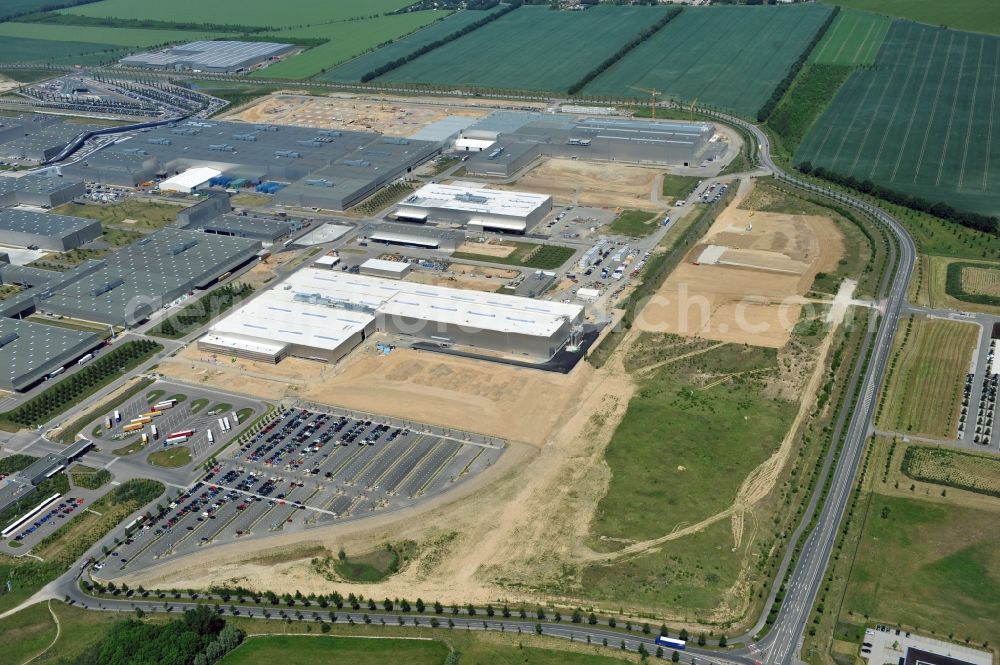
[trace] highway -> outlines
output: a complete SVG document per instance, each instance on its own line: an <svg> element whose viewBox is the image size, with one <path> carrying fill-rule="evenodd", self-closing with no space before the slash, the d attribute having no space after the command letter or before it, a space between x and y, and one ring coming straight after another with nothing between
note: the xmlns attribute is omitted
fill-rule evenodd
<svg viewBox="0 0 1000 665"><path fill-rule="evenodd" d="M887 228L896 244L889 252L890 265L879 291L884 305L871 321L848 388L849 397L860 387L858 403L848 420L845 407L832 433L834 443L843 436L841 449L832 446L811 501L785 555L769 597L755 626L746 635L731 637L729 642L747 645L724 653L690 648L683 657L685 663L695 656L702 662L783 665L799 662L798 655L813 605L835 544L838 528L847 507L856 473L871 427L876 392L889 360L893 338L906 304L906 294L916 257L915 243L899 222L889 213L865 201L801 179L784 171L772 158L768 138L759 127L738 117L709 111L711 117L746 131L756 140L759 165L783 182L833 199L856 209ZM77 584L80 564L42 590L49 598L69 598L75 603L96 609L132 612L137 603L147 611L165 611L164 603L136 602L128 600L96 600L83 593ZM619 648L623 635L617 631L581 624L541 622L544 634L584 641L588 633L597 644L607 636L609 647ZM771 630L756 643L752 638L762 630L792 556L794 545L812 521L813 526L802 544L801 552L787 581L783 602ZM488 619L463 616L451 617L459 627L482 630L534 630L536 621ZM653 637L634 633L624 636L627 648L636 649L643 642L651 653L655 651ZM377 622L381 616L395 624L397 615L369 613ZM261 608L236 608L244 616L251 612L260 617ZM820 498L829 472L829 492L820 506ZM185 609L184 603L172 603L173 612ZM539 99L515 95L508 98L536 101ZM866 370L861 372L867 352L871 355ZM353 612L355 622L363 621L361 612ZM339 611L340 620L347 620L349 614ZM302 610L309 617L313 608ZM396 90L378 89L383 94ZM448 614L439 619L446 624Z"/></svg>

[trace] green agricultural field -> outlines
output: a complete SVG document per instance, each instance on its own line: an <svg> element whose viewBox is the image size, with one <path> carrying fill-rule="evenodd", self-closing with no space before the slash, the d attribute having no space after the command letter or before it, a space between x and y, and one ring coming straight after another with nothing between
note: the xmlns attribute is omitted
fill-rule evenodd
<svg viewBox="0 0 1000 665"><path fill-rule="evenodd" d="M191 41L212 38L215 33L172 30L162 30L58 25L50 24L9 22L0 24L0 38L5 40L10 37L28 38L44 40L93 43L146 48L171 42Z"/></svg>
<svg viewBox="0 0 1000 665"><path fill-rule="evenodd" d="M111 44L103 44L74 41L54 41L9 36L2 39L3 46L0 50L0 63L31 62L63 64L94 64L101 61L109 61L121 56L124 52L119 45Z"/></svg>
<svg viewBox="0 0 1000 665"><path fill-rule="evenodd" d="M334 3L327 0L296 0L292 2L278 3L271 0L218 0L207 3L200 0L177 0L167 3L136 2L132 0L105 0L96 3L64 9L60 13L99 17L108 17L126 19L146 19L164 21L191 20L197 19L206 23L285 27L312 25L380 15L412 4L410 0L338 0Z"/></svg>
<svg viewBox="0 0 1000 665"><path fill-rule="evenodd" d="M64 6L69 3L58 0L4 0L0 5L0 21L4 20L9 17L20 15L30 12L42 11L49 7L56 5L60 6Z"/></svg>
<svg viewBox="0 0 1000 665"><path fill-rule="evenodd" d="M470 252L454 252L451 259L460 260L475 260L507 265L521 266L545 270L554 270L562 266L575 252L573 248L556 245L539 245L532 243L520 242L506 243L514 245L514 251L506 257L502 257L489 254L481 254Z"/></svg>
<svg viewBox="0 0 1000 665"><path fill-rule="evenodd" d="M875 67L854 71L796 152L796 163L806 162L935 202L943 201L961 209L987 214L1000 213L1000 131L995 131L1000 115L997 105L997 89L1000 85L1000 38L934 28L897 20L888 32Z"/></svg>
<svg viewBox="0 0 1000 665"><path fill-rule="evenodd" d="M790 67L801 55L829 15L830 9L814 3L789 6L728 6L684 9L683 13L584 88L583 95L644 97L643 93L629 86L659 90L668 98L690 101L697 99L700 104L729 109L745 115L754 115L770 97L775 87L788 73Z"/></svg>
<svg viewBox="0 0 1000 665"><path fill-rule="evenodd" d="M995 0L822 0L828 4L839 5L843 7L906 18L936 26L944 26L959 29L996 34L1000 34L1000 17Z"/></svg>
<svg viewBox="0 0 1000 665"><path fill-rule="evenodd" d="M939 636L953 635L958 640L970 638L978 643L989 642L992 646L1000 641L1000 622L996 621L1000 606L1000 511L974 509L904 497L889 497L874 493L868 509L841 611L841 622L856 623L881 621L933 631Z"/></svg>
<svg viewBox="0 0 1000 665"><path fill-rule="evenodd" d="M292 37L325 38L328 42L312 48L257 72L255 76L266 78L304 79L321 73L387 41L399 38L447 15L439 11L423 11L356 21L332 23L269 33L271 37L280 38L285 35Z"/></svg>
<svg viewBox="0 0 1000 665"><path fill-rule="evenodd" d="M381 66L412 53L425 45L445 37L487 16L492 12L468 10L457 12L449 16L445 20L437 21L411 34L347 62L318 77L324 80L341 81L360 81L365 74Z"/></svg>
<svg viewBox="0 0 1000 665"><path fill-rule="evenodd" d="M622 212L615 221L610 224L609 230L614 233L636 237L643 237L655 231L658 225L657 219L659 215L655 213L631 209Z"/></svg>
<svg viewBox="0 0 1000 665"><path fill-rule="evenodd" d="M962 388L979 334L979 327L968 323L939 319L911 318L897 333L889 368L884 385L877 416L880 427L895 431L938 437L951 437L956 433Z"/></svg>
<svg viewBox="0 0 1000 665"><path fill-rule="evenodd" d="M654 538L668 534L675 526L696 522L729 507L747 474L776 450L787 431L798 405L766 395L767 374L777 370L776 350L727 344L685 360L664 366L643 382L607 447L605 458L613 476L607 493L600 502L591 528L593 547L619 547L622 541L598 540L603 537L630 541Z"/></svg>
<svg viewBox="0 0 1000 665"><path fill-rule="evenodd" d="M524 6L477 30L424 55L385 75L377 80L489 88L556 91L564 91L644 29L663 16L667 8L598 6L582 12L553 11L542 6Z"/></svg>
<svg viewBox="0 0 1000 665"><path fill-rule="evenodd" d="M693 192L699 180L697 177L668 174L664 174L662 184L661 195L670 198L672 202L678 199L685 199Z"/></svg>
<svg viewBox="0 0 1000 665"><path fill-rule="evenodd" d="M852 66L874 64L877 55L892 21L884 16L869 13L846 10L840 12L828 32L813 51L808 61L811 64L845 65Z"/></svg>
<svg viewBox="0 0 1000 665"><path fill-rule="evenodd" d="M829 104L842 84L846 81L852 71L851 67L843 65L811 64L804 67L767 121L767 125L775 131L782 139L785 150L792 153L802 141L816 120Z"/></svg>

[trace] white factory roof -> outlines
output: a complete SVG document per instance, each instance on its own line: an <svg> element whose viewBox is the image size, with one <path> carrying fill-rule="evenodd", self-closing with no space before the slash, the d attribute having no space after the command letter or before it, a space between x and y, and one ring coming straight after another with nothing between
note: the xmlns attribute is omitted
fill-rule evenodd
<svg viewBox="0 0 1000 665"><path fill-rule="evenodd" d="M199 186L221 174L221 171L208 167L196 167L187 170L162 182L159 186L161 190L178 190L183 191L190 190Z"/></svg>
<svg viewBox="0 0 1000 665"><path fill-rule="evenodd" d="M577 305L483 292L448 288L342 272L305 268L295 273L281 284L257 297L213 326L205 340L218 344L220 339L249 337L268 342L334 350L355 333L380 317L396 316L408 320L426 320L477 329L540 336L552 336L567 319L573 320L581 314L582 308Z"/></svg>
<svg viewBox="0 0 1000 665"><path fill-rule="evenodd" d="M360 269L368 269L396 273L405 273L409 268L409 263L400 261L391 261L375 258L371 258L362 263Z"/></svg>
<svg viewBox="0 0 1000 665"><path fill-rule="evenodd" d="M496 190L432 183L422 187L401 202L401 207L433 208L457 210L490 215L499 215L524 217L549 201L550 197L539 194L511 191Z"/></svg>
<svg viewBox="0 0 1000 665"><path fill-rule="evenodd" d="M455 141L455 146L462 149L482 151L495 144L496 140L477 139L473 138L461 137Z"/></svg>

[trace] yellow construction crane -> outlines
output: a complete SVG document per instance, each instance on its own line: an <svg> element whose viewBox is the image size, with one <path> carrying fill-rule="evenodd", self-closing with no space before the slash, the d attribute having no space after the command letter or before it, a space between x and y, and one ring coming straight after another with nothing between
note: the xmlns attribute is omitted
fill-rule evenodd
<svg viewBox="0 0 1000 665"><path fill-rule="evenodd" d="M655 89L649 89L632 86L627 86L631 89L646 93L651 95L651 115L652 119L656 119L657 98L663 93Z"/></svg>

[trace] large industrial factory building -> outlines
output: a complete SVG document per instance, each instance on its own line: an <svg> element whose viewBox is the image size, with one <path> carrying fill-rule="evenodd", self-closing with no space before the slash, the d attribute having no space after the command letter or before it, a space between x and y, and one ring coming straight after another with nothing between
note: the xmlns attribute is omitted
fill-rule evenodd
<svg viewBox="0 0 1000 665"><path fill-rule="evenodd" d="M448 185L432 183L422 187L399 204L395 216L398 220L421 223L431 221L457 224L475 231L487 230L523 234L541 221L552 208L552 197L539 194Z"/></svg>
<svg viewBox="0 0 1000 665"><path fill-rule="evenodd" d="M464 349L485 351L535 361L547 360L564 347L582 323L583 309L576 305L482 292L447 288L335 271L304 268L285 281L282 286L264 293L214 325L197 343L203 351L275 363L288 356L336 362L377 330L402 339Z"/></svg>

